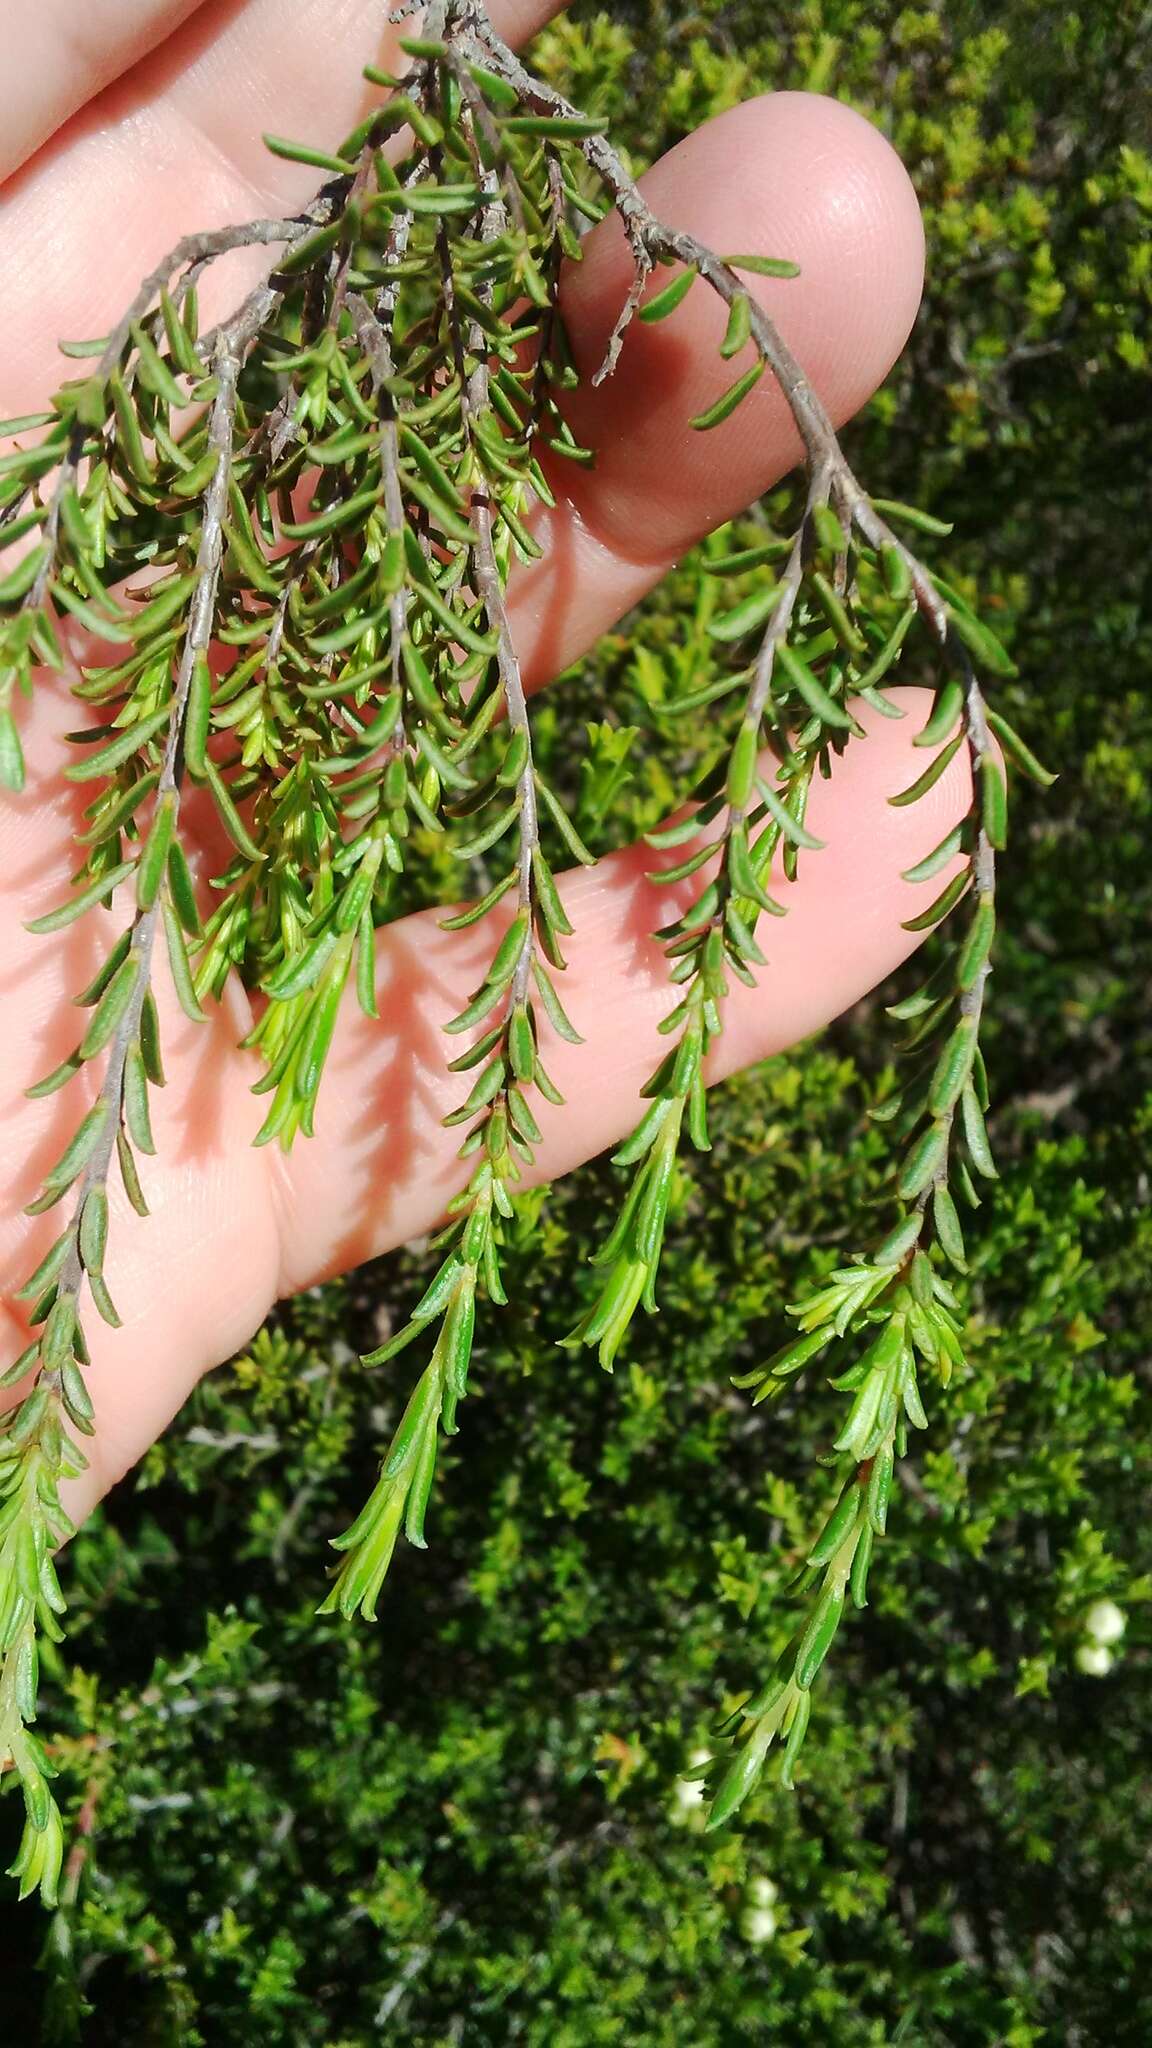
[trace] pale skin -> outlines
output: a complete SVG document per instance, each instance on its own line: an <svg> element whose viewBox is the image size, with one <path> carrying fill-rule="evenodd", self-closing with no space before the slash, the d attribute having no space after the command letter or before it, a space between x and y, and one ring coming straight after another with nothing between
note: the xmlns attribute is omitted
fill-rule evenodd
<svg viewBox="0 0 1152 2048"><path fill-rule="evenodd" d="M187 1024L159 980L169 1086L153 1100L159 1158L141 1162L151 1219L140 1221L114 1187L108 1280L125 1326L114 1334L88 1315L97 1434L68 1504L80 1516L146 1451L203 1374L247 1341L275 1301L434 1227L460 1180L457 1140L439 1121L459 1100L440 1026L467 1001L496 940L492 925L450 935L427 914L399 921L379 936L379 1024L348 1009L323 1087L317 1137L286 1156L250 1146L262 1117L252 1056L236 1050L250 1010L238 987L206 1026ZM155 259L183 233L299 205L315 175L266 155L262 128L328 143L353 126L364 104L358 66L396 54L380 0L89 0L82 10L63 0L0 0L0 40L11 56L0 92L0 415L34 410L70 372L49 339L106 333ZM803 267L796 282L754 282L838 423L863 405L902 349L920 298L924 237L907 174L880 134L848 110L818 96L777 94L740 106L678 146L643 183L662 216L720 248L789 256ZM686 424L731 378L715 351L724 317L699 286L671 323L631 331L613 382L576 400L575 431L603 451L595 472L557 479L570 493L540 526L546 558L514 578L509 601L530 685L538 688L591 647L703 532L752 501L793 464L799 447L782 400L764 384L725 428L699 437ZM969 787L963 752L921 805L893 810L886 801L926 765L911 744L929 700L910 691L902 724L865 717L871 733L817 789L808 821L828 847L807 859L771 932L757 991L734 985L714 1080L809 1035L878 983L918 942L900 927L925 901L901 876L966 810ZM102 959L118 906L56 939L29 936L24 925L67 894L79 802L59 779L62 733L86 719L48 677L24 721L29 786L0 813L0 1366L28 1341L13 1295L56 1231L21 1214L83 1112L83 1079L43 1103L22 1092L66 1055L78 1034L69 1001ZM562 994L587 1044L550 1047L547 1062L570 1105L542 1116L538 1178L564 1174L630 1130L669 1002L661 952L645 935L669 915L669 900L643 879L653 855L640 848L565 879L564 894L576 932ZM567 311L579 359L592 370L629 281L628 261L617 226L605 223L568 286ZM550 0L501 0L492 19L519 43L556 11ZM218 858L205 830L206 873Z"/></svg>

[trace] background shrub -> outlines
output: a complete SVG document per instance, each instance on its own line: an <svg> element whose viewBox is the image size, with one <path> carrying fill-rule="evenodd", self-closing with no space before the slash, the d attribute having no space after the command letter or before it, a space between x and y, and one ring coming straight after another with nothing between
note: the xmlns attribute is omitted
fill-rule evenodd
<svg viewBox="0 0 1152 2048"><path fill-rule="evenodd" d="M488 1319L463 1432L443 1461L428 1555L405 1554L375 1629L315 1621L325 1539L359 1506L404 1387L404 1360L366 1378L355 1358L418 1298L429 1266L418 1248L295 1302L192 1401L177 1427L72 1547L77 1672L57 1672L50 1709L93 1830L78 1899L53 1924L40 1976L3 1971L13 2038L128 2044L427 2044L729 2048L729 2044L1138 2044L1152 2035L1148 1726L1152 1726L1148 1157L1152 1088L1148 987L1152 748L1148 542L1152 13L1132 0L1073 9L1032 0L907 7L890 0L632 0L607 15L581 9L542 39L543 64L590 109L607 112L640 163L734 100L782 84L829 91L858 105L901 150L925 206L931 255L928 298L907 355L850 438L868 481L954 519L953 559L981 590L1022 670L1000 700L1062 779L1044 799L1020 789L991 1035L1003 1176L975 1234L970 1369L939 1395L873 1579L872 1612L837 1644L794 1796L769 1783L741 1829L704 1837L677 1773L713 1723L717 1703L765 1666L781 1628L774 1599L820 1509L828 1407L817 1381L793 1402L754 1411L727 1383L771 1348L783 1300L858 1234L883 1157L864 1114L886 1082L878 995L816 1045L769 1063L722 1091L711 1158L688 1163L657 1323L643 1322L614 1380L553 1345L589 1302L588 1259L613 1173L600 1163L528 1208L514 1257L516 1308ZM654 820L690 747L661 730L660 707L709 602L691 561L540 712L553 767L593 740L580 817L602 846ZM1128 1619L1106 1680L1079 1669L1088 1608L1107 1597ZM5 1918L14 1958L41 1934L31 1906Z"/></svg>

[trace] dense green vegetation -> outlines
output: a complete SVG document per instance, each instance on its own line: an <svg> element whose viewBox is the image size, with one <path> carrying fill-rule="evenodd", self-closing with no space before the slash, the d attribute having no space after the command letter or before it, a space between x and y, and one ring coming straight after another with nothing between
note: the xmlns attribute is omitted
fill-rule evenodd
<svg viewBox="0 0 1152 2048"><path fill-rule="evenodd" d="M954 518L953 559L978 585L1022 672L999 700L1062 778L1047 797L1020 790L990 1036L1003 1176L973 1234L971 1368L936 1398L861 1620L846 1630L820 1689L796 1794L769 1780L740 1829L705 1837L678 1771L708 1734L717 1701L765 1665L782 1627L774 1602L820 1509L827 1410L818 1380L791 1401L753 1411L727 1384L779 1341L780 1303L859 1231L884 1151L864 1113L885 1083L880 1003L723 1091L711 1157L685 1170L657 1325L645 1321L614 1380L554 1344L589 1304L589 1252L614 1170L601 1164L553 1191L514 1253L516 1307L487 1325L464 1429L444 1463L428 1554L405 1553L376 1628L314 1620L325 1540L361 1502L403 1387L403 1359L368 1379L355 1362L417 1299L430 1263L416 1250L286 1307L239 1362L204 1387L169 1437L73 1546L74 1670L50 1704L95 1823L78 1897L54 1922L40 1978L4 1971L13 2038L128 2044L270 2044L685 2048L1139 2044L1152 2034L1150 1398L1152 1041L1147 1002L1152 776L1146 496L1152 252L1152 11L1133 0L900 7L892 0L634 0L602 16L585 9L542 39L543 61L593 111L608 111L641 162L720 107L773 85L808 86L845 96L885 128L907 161L928 216L930 292L907 356L851 438L869 484ZM690 562L540 715L554 762L593 737L582 818L602 846L652 821L671 788L658 708L701 602ZM1107 1598L1128 1617L1106 1676L1082 1669L1086 1612ZM32 1906L5 1916L14 1956L44 1932ZM604 795L622 758L631 776L607 821Z"/></svg>

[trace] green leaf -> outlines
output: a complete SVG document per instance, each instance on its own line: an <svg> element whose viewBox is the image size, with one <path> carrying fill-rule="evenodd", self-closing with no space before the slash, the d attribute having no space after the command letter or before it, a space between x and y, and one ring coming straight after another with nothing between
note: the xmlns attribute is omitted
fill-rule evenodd
<svg viewBox="0 0 1152 2048"><path fill-rule="evenodd" d="M1012 726L1001 715L989 708L985 714L990 727L1000 740L1008 756L1027 774L1043 788L1051 787L1057 778L1054 774L1046 770Z"/></svg>
<svg viewBox="0 0 1152 2048"><path fill-rule="evenodd" d="M199 937L201 930L201 923L196 902L194 886L186 857L178 839L173 838L168 857L168 891L174 908L184 930L190 937Z"/></svg>
<svg viewBox="0 0 1152 2048"><path fill-rule="evenodd" d="M821 608L841 645L850 654L857 657L866 652L867 642L850 616L846 606L830 581L821 571L811 575L811 584Z"/></svg>
<svg viewBox="0 0 1152 2048"><path fill-rule="evenodd" d="M47 544L42 544L28 551L6 577L0 577L0 605L13 604L25 597L32 587L41 569L48 560L49 552Z"/></svg>
<svg viewBox="0 0 1152 2048"><path fill-rule="evenodd" d="M140 1027L141 1050L148 1079L157 1087L165 1086L165 1076L162 1062L158 1011L153 992L149 988L145 994L141 1008Z"/></svg>
<svg viewBox="0 0 1152 2048"><path fill-rule="evenodd" d="M115 974L94 1008L79 1049L79 1058L83 1061L93 1058L109 1043L130 1006L139 978L141 963L138 956L130 954Z"/></svg>
<svg viewBox="0 0 1152 2048"><path fill-rule="evenodd" d="M133 322L132 333L136 349L140 379L145 388L161 399L164 405L175 408L183 407L187 402L186 395L174 377L170 368L160 355L141 322Z"/></svg>
<svg viewBox="0 0 1152 2048"><path fill-rule="evenodd" d="M874 1546L874 1530L870 1523L861 1530L851 1568L849 1586L854 1605L860 1610L867 1606L866 1594L868 1573Z"/></svg>
<svg viewBox="0 0 1152 2048"><path fill-rule="evenodd" d="M598 118L533 115L514 115L503 119L500 124L503 131L555 140L580 139L603 134L608 126L606 119Z"/></svg>
<svg viewBox="0 0 1152 2048"><path fill-rule="evenodd" d="M907 557L901 548L889 542L884 544L880 551L881 569L886 590L895 601L903 601L912 590L912 572Z"/></svg>
<svg viewBox="0 0 1152 2048"><path fill-rule="evenodd" d="M837 1505L808 1554L807 1561L810 1566L825 1566L840 1548L855 1524L861 1506L861 1495L859 1486L854 1479L845 1489Z"/></svg>
<svg viewBox="0 0 1152 2048"><path fill-rule="evenodd" d="M16 724L8 707L0 704L0 785L13 794L19 794L25 786L25 764L22 746Z"/></svg>
<svg viewBox="0 0 1152 2048"><path fill-rule="evenodd" d="M474 1276L470 1268L466 1268L449 1304L444 1323L441 1342L444 1362L450 1384L458 1398L465 1394L473 1343L475 1320L475 1291Z"/></svg>
<svg viewBox="0 0 1152 2048"><path fill-rule="evenodd" d="M736 641L765 624L779 601L781 590L780 585L771 585L766 588L752 593L731 609L710 621L707 628L710 637L725 642Z"/></svg>
<svg viewBox="0 0 1152 2048"><path fill-rule="evenodd" d="M515 886L518 878L516 869L512 869L487 892L485 896L465 906L463 910L449 917L441 918L439 922L441 929L452 931L465 929L478 922Z"/></svg>
<svg viewBox="0 0 1152 2048"><path fill-rule="evenodd" d="M107 347L110 337L104 337L84 340L58 341L57 346L59 353L70 359L87 359L103 355Z"/></svg>
<svg viewBox="0 0 1152 2048"><path fill-rule="evenodd" d="M905 503L876 497L872 502L875 510L888 519L894 519L928 535L945 538L953 532L952 525Z"/></svg>
<svg viewBox="0 0 1152 2048"><path fill-rule="evenodd" d="M379 1012L375 994L375 935L370 908L362 916L357 932L357 959L356 976L357 998L362 1013L370 1019L378 1019Z"/></svg>
<svg viewBox="0 0 1152 2048"><path fill-rule="evenodd" d="M965 835L965 825L961 823L952 829L930 853L912 867L902 873L902 879L911 883L918 883L933 878L961 849Z"/></svg>
<svg viewBox="0 0 1152 2048"><path fill-rule="evenodd" d="M145 447L139 414L119 370L114 370L108 378L108 389L111 396L117 427L117 440L130 473L140 482L150 486L155 481L153 465Z"/></svg>
<svg viewBox="0 0 1152 2048"><path fill-rule="evenodd" d="M114 890L132 875L136 866L135 860L127 860L98 878L65 904L26 925L27 930L38 935L52 933L65 928L90 909L108 900Z"/></svg>
<svg viewBox="0 0 1152 2048"><path fill-rule="evenodd" d="M85 1200L81 1216L79 1235L79 1250L86 1272L100 1276L103 1268L108 1232L109 1213L107 1192L103 1186L91 1188Z"/></svg>
<svg viewBox="0 0 1152 2048"><path fill-rule="evenodd" d="M929 929L944 919L968 891L972 880L970 865L955 876L927 909L911 919L902 921L902 929L915 932Z"/></svg>
<svg viewBox="0 0 1152 2048"><path fill-rule="evenodd" d="M922 1228L922 1219L917 1212L903 1218L883 1241L874 1254L874 1263L878 1266L898 1267L918 1243Z"/></svg>
<svg viewBox="0 0 1152 2048"><path fill-rule="evenodd" d="M709 431L727 420L758 383L764 372L765 364L761 357L715 401L706 411L690 420L692 428L699 431Z"/></svg>
<svg viewBox="0 0 1152 2048"><path fill-rule="evenodd" d="M826 844L808 831L773 787L761 778L757 780L757 789L769 813L786 839L796 848L815 851L822 850Z"/></svg>
<svg viewBox="0 0 1152 2048"><path fill-rule="evenodd" d="M170 577L154 587L148 601L131 621L139 647L164 627L182 611L198 582L198 572L194 570L185 574Z"/></svg>
<svg viewBox="0 0 1152 2048"><path fill-rule="evenodd" d="M511 83L492 71L470 62L467 69L474 81L499 112L514 110L519 103L517 91Z"/></svg>
<svg viewBox="0 0 1152 2048"><path fill-rule="evenodd" d="M140 858L136 880L138 907L143 911L150 909L155 902L165 873L176 820L177 800L174 792L168 791L158 801L155 814Z"/></svg>
<svg viewBox="0 0 1152 2048"><path fill-rule="evenodd" d="M569 850L581 865L594 866L596 858L585 844L561 803L541 775L537 774L535 779L540 798Z"/></svg>
<svg viewBox="0 0 1152 2048"><path fill-rule="evenodd" d="M426 1548L424 1529L425 1518L437 1456L437 1438L435 1430L429 1430L425 1435L410 1482L405 1511L405 1535L408 1542L418 1549Z"/></svg>
<svg viewBox="0 0 1152 2048"><path fill-rule="evenodd" d="M737 254L722 259L730 269L772 277L790 279L801 275L801 267L796 263L787 259L780 259L757 254Z"/></svg>
<svg viewBox="0 0 1152 2048"><path fill-rule="evenodd" d="M974 1086L970 1082L964 1087L961 1097L962 1118L965 1138L970 1156L975 1167L984 1177L992 1179L998 1176L988 1139L983 1115Z"/></svg>
<svg viewBox="0 0 1152 2048"><path fill-rule="evenodd" d="M85 1116L72 1139L56 1164L45 1177L45 1187L60 1190L67 1188L80 1174L97 1148L108 1122L108 1104L100 1099ZM34 1213L31 1207L27 1213Z"/></svg>
<svg viewBox="0 0 1152 2048"><path fill-rule="evenodd" d="M170 901L165 897L162 908L170 967L177 996L184 1013L192 1022L205 1022L205 1015L196 996L182 925Z"/></svg>
<svg viewBox="0 0 1152 2048"><path fill-rule="evenodd" d="M263 137L264 146L275 156L284 160L323 170L340 177L354 178L358 168L355 163L307 144L297 142L266 132Z"/></svg>
<svg viewBox="0 0 1152 2048"><path fill-rule="evenodd" d="M486 981L491 986L503 986L512 979L529 937L530 921L528 912L522 909L516 916L503 937L486 975Z"/></svg>
<svg viewBox="0 0 1152 2048"><path fill-rule="evenodd" d="M470 1029L490 1014L503 997L504 991L503 985L486 980L464 1009L445 1024L443 1028L447 1033L455 1035Z"/></svg>
<svg viewBox="0 0 1152 2048"><path fill-rule="evenodd" d="M737 355L749 341L751 334L751 303L747 295L742 293L731 301L727 326L720 350L722 358L728 360Z"/></svg>
<svg viewBox="0 0 1152 2048"><path fill-rule="evenodd" d="M130 1139L136 1149L148 1156L154 1156L156 1151L151 1128L147 1076L139 1043L135 1042L128 1047L125 1062L124 1087L124 1100L125 1116Z"/></svg>
<svg viewBox="0 0 1152 2048"><path fill-rule="evenodd" d="M206 749L211 723L212 691L212 674L206 657L200 654L193 662L182 737L185 766L194 780L203 781L207 777Z"/></svg>
<svg viewBox="0 0 1152 2048"><path fill-rule="evenodd" d="M318 933L297 952L291 953L264 983L265 992L276 1001L289 1001L315 986L339 943L339 933L329 926Z"/></svg>
<svg viewBox="0 0 1152 2048"><path fill-rule="evenodd" d="M36 1302L44 1295L57 1279L73 1246L73 1234L69 1227L55 1242L29 1278L15 1293L15 1300L22 1302Z"/></svg>
<svg viewBox="0 0 1152 2048"><path fill-rule="evenodd" d="M836 1635L844 1611L845 1597L843 1585L833 1584L823 1594L806 1629L797 1654L796 1671L796 1683L803 1693L808 1691L820 1668Z"/></svg>
<svg viewBox="0 0 1152 2048"><path fill-rule="evenodd" d="M1008 823L1006 783L1002 769L996 759L986 755L980 764L981 812L983 831L990 845L998 852L1006 847Z"/></svg>
<svg viewBox="0 0 1152 2048"><path fill-rule="evenodd" d="M746 570L785 558L792 550L793 542L786 539L775 539L770 541L724 555L705 558L699 565L702 571L709 576L724 576L741 573Z"/></svg>
<svg viewBox="0 0 1152 2048"><path fill-rule="evenodd" d="M726 795L729 806L741 812L746 808L756 782L759 747L758 724L744 724L740 728L730 754L727 775Z"/></svg>
<svg viewBox="0 0 1152 2048"><path fill-rule="evenodd" d="M215 449L211 449L173 480L169 487L173 496L182 499L200 498L214 480L219 464L219 457Z"/></svg>
<svg viewBox="0 0 1152 2048"><path fill-rule="evenodd" d="M458 859L463 860L473 858L487 851L501 839L518 819L520 811L519 799L515 798L504 811L500 812L492 822L481 831L456 844L454 850Z"/></svg>
<svg viewBox="0 0 1152 2048"><path fill-rule="evenodd" d="M170 351L178 369L189 375L203 378L207 373L206 367L200 360L196 351L194 334L181 316L166 287L160 287L160 305ZM188 308L187 296L184 307Z"/></svg>
<svg viewBox="0 0 1152 2048"><path fill-rule="evenodd" d="M206 756L204 762L204 774L218 812L229 837L240 853L250 860L258 861L262 858L260 850L247 831L223 778L210 756Z"/></svg>
<svg viewBox="0 0 1152 2048"><path fill-rule="evenodd" d="M509 1056L513 1073L520 1082L531 1083L534 1077L536 1062L536 1042L528 1011L519 1004L512 1011L508 1019L507 1036Z"/></svg>
<svg viewBox="0 0 1152 2048"><path fill-rule="evenodd" d="M540 923L550 934L565 937L573 935L573 927L551 869L540 847L536 846L532 851L531 862L537 915Z"/></svg>
<svg viewBox="0 0 1152 2048"><path fill-rule="evenodd" d="M459 611L453 609L430 583L422 583L416 588L419 598L447 631L449 636L470 652L489 656L495 652L496 642L494 634L481 632Z"/></svg>
<svg viewBox="0 0 1152 2048"><path fill-rule="evenodd" d="M941 1181L935 1187L932 1198L933 1223L939 1242L950 1261L960 1271L966 1271L966 1257L963 1233L955 1203L945 1182Z"/></svg>
<svg viewBox="0 0 1152 2048"><path fill-rule="evenodd" d="M844 706L833 698L793 648L785 642L776 649L776 660L789 681L807 703L811 711L826 724L838 729L851 729L852 721Z"/></svg>
<svg viewBox="0 0 1152 2048"><path fill-rule="evenodd" d="M694 266L679 271L671 282L650 298L641 306L638 316L641 321L651 324L667 318L685 299L698 275Z"/></svg>
<svg viewBox="0 0 1152 2048"><path fill-rule="evenodd" d="M812 511L812 525L819 545L826 553L835 557L841 555L847 547L847 536L839 518L828 504L817 504Z"/></svg>
<svg viewBox="0 0 1152 2048"><path fill-rule="evenodd" d="M149 1211L140 1183L132 1151L126 1134L122 1129L117 1135L117 1150L123 1183L130 1203L138 1215L147 1218Z"/></svg>
<svg viewBox="0 0 1152 2048"><path fill-rule="evenodd" d="M993 632L983 622L954 606L949 609L949 626L983 668L991 674L1003 677L1012 677L1018 673L1018 668Z"/></svg>
<svg viewBox="0 0 1152 2048"><path fill-rule="evenodd" d="M911 1147L903 1166L897 1184L897 1191L902 1200L911 1201L922 1193L945 1163L948 1149L948 1133L945 1126L933 1123Z"/></svg>
<svg viewBox="0 0 1152 2048"><path fill-rule="evenodd" d="M953 738L940 752L916 781L898 794L888 799L889 803L895 807L908 805L917 801L930 790L945 772L964 742L964 731L955 733Z"/></svg>
<svg viewBox="0 0 1152 2048"><path fill-rule="evenodd" d="M533 959L532 972L548 1019L560 1037L572 1044L580 1044L585 1041L567 1016L550 975L541 962Z"/></svg>
<svg viewBox="0 0 1152 2048"><path fill-rule="evenodd" d="M743 1803L758 1782L763 1770L764 1754L759 1746L749 1743L738 1751L721 1778L712 1799L708 1814L707 1829L711 1831L727 1822Z"/></svg>
<svg viewBox="0 0 1152 2048"><path fill-rule="evenodd" d="M981 893L971 926L960 955L956 971L957 986L965 992L973 987L988 958L995 933L995 904L992 895Z"/></svg>
<svg viewBox="0 0 1152 2048"><path fill-rule="evenodd" d="M52 425L58 416L52 411L43 411L0 420L0 439L12 437Z"/></svg>
<svg viewBox="0 0 1152 2048"><path fill-rule="evenodd" d="M867 1511L870 1524L875 1533L881 1535L885 1532L894 1475L894 1458L891 1444L885 1444L878 1452L874 1459L867 1486Z"/></svg>
<svg viewBox="0 0 1152 2048"><path fill-rule="evenodd" d="M929 1087L928 1106L932 1116L942 1117L952 1108L968 1078L976 1047L976 1024L974 1018L964 1017L957 1023L941 1053Z"/></svg>
<svg viewBox="0 0 1152 2048"><path fill-rule="evenodd" d="M286 538L297 540L308 540L322 537L347 527L355 526L379 501L383 487L381 483L375 483L350 498L339 498L309 518L298 521L281 521L281 531ZM421 586L422 593L427 597L429 586Z"/></svg>
<svg viewBox="0 0 1152 2048"><path fill-rule="evenodd" d="M170 724L171 708L167 707L133 723L106 744L64 770L65 777L74 783L106 778L140 752Z"/></svg>

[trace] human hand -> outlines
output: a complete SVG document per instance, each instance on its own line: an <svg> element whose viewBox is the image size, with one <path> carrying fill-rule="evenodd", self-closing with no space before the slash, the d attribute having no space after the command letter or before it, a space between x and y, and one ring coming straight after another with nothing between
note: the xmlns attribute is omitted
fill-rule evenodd
<svg viewBox="0 0 1152 2048"><path fill-rule="evenodd" d="M467 999L492 948L478 928L450 935L427 913L400 921L379 934L379 1023L349 1009L328 1062L316 1139L284 1155L251 1149L262 1111L249 1092L259 1069L236 1045L249 1024L248 998L235 986L206 1025L191 1026L160 987L169 1086L154 1104L158 1159L142 1163L150 1220L114 1193L107 1277L125 1326L115 1334L91 1321L97 1433L69 1506L80 1514L144 1452L201 1374L249 1338L276 1299L434 1226L458 1184L457 1139L439 1120L457 1101L440 1027ZM106 332L151 261L185 232L300 203L311 174L269 157L258 140L264 126L325 139L359 118L358 64L389 59L379 0L296 0L288 28L273 0L198 7L189 0L91 0L85 23L102 34L100 63L44 20L0 91L0 276L7 316L0 344L0 411L34 410L66 373L43 337ZM576 435L603 451L593 473L563 473L560 505L537 521L544 559L515 573L509 599L530 685L539 686L581 654L704 532L766 490L799 450L782 398L763 385L724 429L694 437L687 425L728 380L716 350L723 314L695 293L669 325L631 331L613 382L572 401ZM731 111L671 153L644 182L662 214L717 244L796 258L800 279L756 285L837 420L863 404L903 345L919 296L923 242L912 188L885 141L858 117L827 99L776 94ZM915 810L891 810L885 798L913 779L914 717L899 725L867 719L872 744L849 750L808 814L827 849L773 889L787 902L758 991L734 989L713 1078L808 1035L883 978L917 943L899 922L922 903L899 875L964 812L969 792L963 755ZM62 1095L30 1103L21 1092L72 1050L69 1004L106 952L107 911L51 940L23 927L66 893L83 796L61 779L61 735L76 717L58 680L45 677L25 725L30 774L24 795L0 804L0 942L2 946L0 1290L7 1305L54 1233L21 1213L75 1125L89 1070ZM668 1007L665 959L645 935L668 918L670 898L643 879L652 855L638 848L565 880L565 903L575 928L563 998L588 1043L550 1047L547 1064L571 1105L544 1118L536 1177L555 1178L626 1132L660 1045L655 1026ZM566 312L579 359L593 365L627 289L631 266L617 224L603 224L567 287ZM504 0L496 25L522 39L552 11L545 0ZM0 1337L12 1357L27 1342L20 1310L9 1304Z"/></svg>

